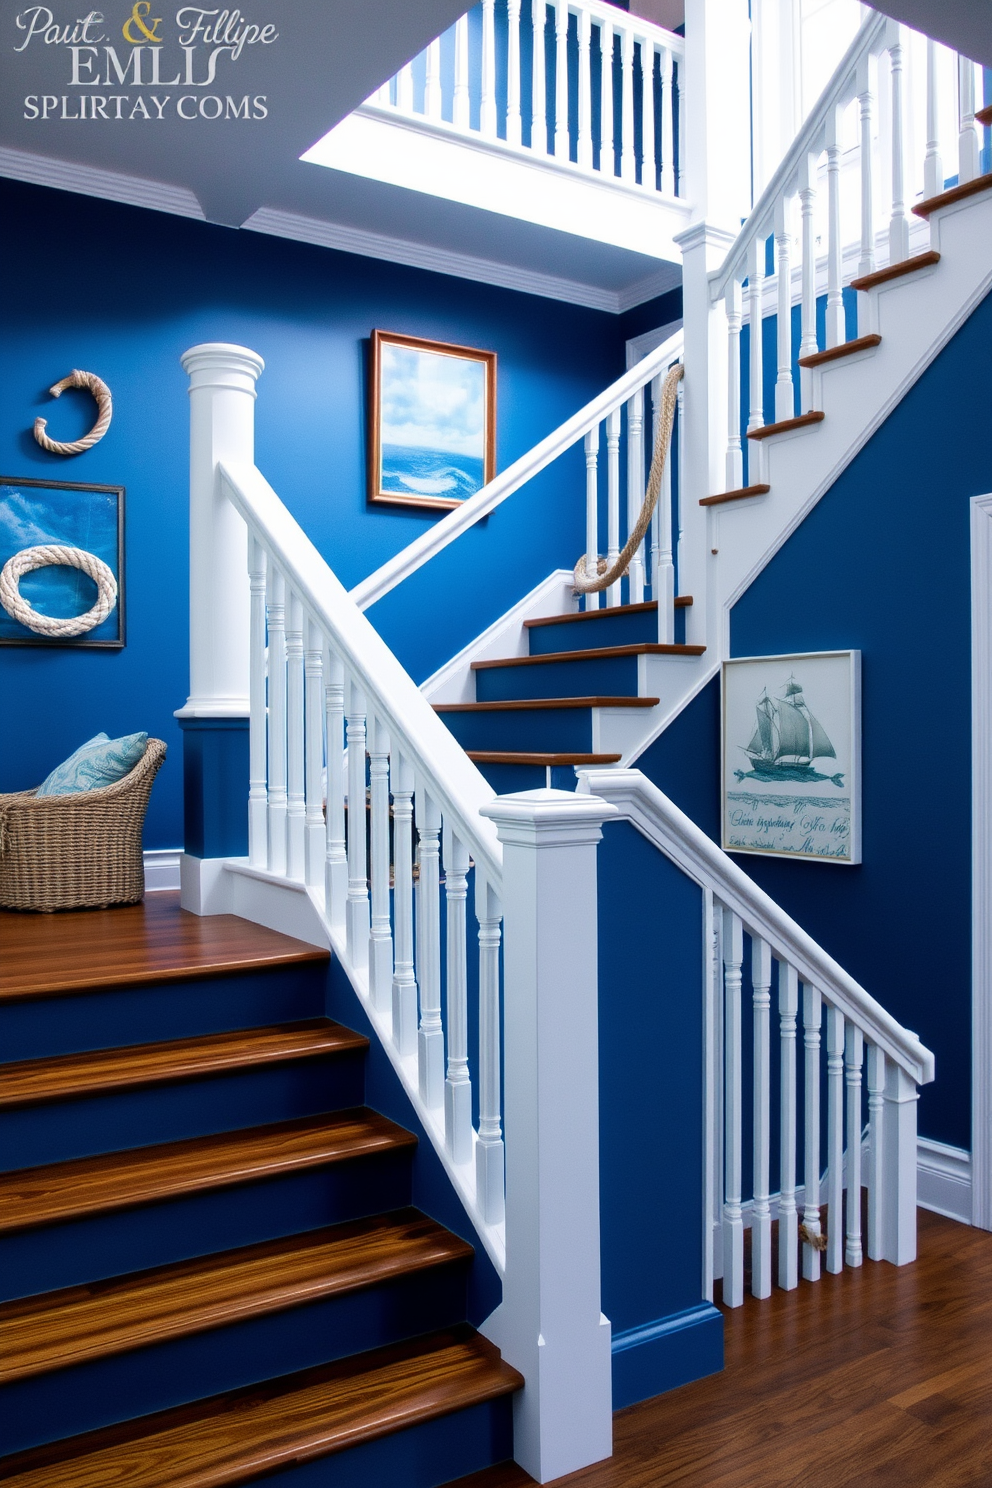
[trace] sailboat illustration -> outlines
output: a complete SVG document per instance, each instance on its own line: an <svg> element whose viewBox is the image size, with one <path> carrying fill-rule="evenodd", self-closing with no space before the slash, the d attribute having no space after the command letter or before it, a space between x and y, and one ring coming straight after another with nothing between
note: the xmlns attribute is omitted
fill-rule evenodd
<svg viewBox="0 0 992 1488"><path fill-rule="evenodd" d="M754 778L768 782L795 781L805 782L831 780L838 786L843 786L843 774L823 775L812 768L813 759L836 758L836 751L824 728L808 708L802 687L792 675L786 684L781 698L770 697L766 688L756 703L756 725L750 742L743 749L751 761L751 772L735 771L736 779Z"/></svg>

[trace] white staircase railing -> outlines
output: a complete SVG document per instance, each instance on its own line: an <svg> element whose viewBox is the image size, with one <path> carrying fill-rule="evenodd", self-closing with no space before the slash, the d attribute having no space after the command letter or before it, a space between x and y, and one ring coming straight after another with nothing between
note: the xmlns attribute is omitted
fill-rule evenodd
<svg viewBox="0 0 992 1488"><path fill-rule="evenodd" d="M772 1292L772 1221L777 1216L778 1286L794 1289L800 1273L809 1281L819 1280L822 1251L828 1272L863 1264L861 1187L868 1188L867 1256L903 1265L916 1257L917 1087L934 1079L934 1055L903 1028L640 771L581 770L580 788L608 801L705 892L707 963L704 988L706 1192L704 1230L710 1298L713 1278L722 1277L724 1305L740 1306L744 1299L746 1210L751 1230L751 1292L760 1299ZM750 1126L751 1194L746 1199L743 1187L745 1135ZM772 1039L772 987L777 998L778 1040ZM803 1060L796 1060L800 1004L802 1011ZM744 1005L749 990L751 1009L749 1050ZM827 1202L827 1230L822 1227L821 1198ZM745 1079L750 1082L750 1112L746 1110ZM778 1191L772 1192L772 1172L778 1167ZM800 1153L804 1186L796 1184ZM825 1084L825 1135L820 1129ZM869 1140L863 1162L865 1115Z"/></svg>
<svg viewBox="0 0 992 1488"><path fill-rule="evenodd" d="M627 188L672 197L683 195L678 151L681 138L680 98L685 49L683 38L598 0L512 0L497 14L495 0L484 0L372 95L364 107L432 125L440 129Z"/></svg>

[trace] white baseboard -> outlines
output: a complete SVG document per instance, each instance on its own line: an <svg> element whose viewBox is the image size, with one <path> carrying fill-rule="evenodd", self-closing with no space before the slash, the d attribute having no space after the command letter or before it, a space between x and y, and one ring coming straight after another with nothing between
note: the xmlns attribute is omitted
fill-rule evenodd
<svg viewBox="0 0 992 1488"><path fill-rule="evenodd" d="M919 1137L918 1144L918 1206L966 1224L972 1224L972 1196L971 1155L967 1150Z"/></svg>
<svg viewBox="0 0 992 1488"><path fill-rule="evenodd" d="M180 889L180 859L182 852L181 848L161 850L146 850L143 854L146 892L170 890L174 891Z"/></svg>

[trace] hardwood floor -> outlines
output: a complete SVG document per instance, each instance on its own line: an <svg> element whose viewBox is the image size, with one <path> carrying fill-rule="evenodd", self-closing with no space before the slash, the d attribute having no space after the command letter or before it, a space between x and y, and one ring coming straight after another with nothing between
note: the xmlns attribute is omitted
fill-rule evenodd
<svg viewBox="0 0 992 1488"><path fill-rule="evenodd" d="M572 1488L845 1488L989 1488L992 1483L992 1235L920 1210L920 1260L904 1269L877 1262L756 1302L749 1297L742 1308L725 1314L726 1369L722 1373L620 1412L616 1417L614 1458L557 1481ZM458 1488L521 1488L533 1480L512 1464L461 1480Z"/></svg>

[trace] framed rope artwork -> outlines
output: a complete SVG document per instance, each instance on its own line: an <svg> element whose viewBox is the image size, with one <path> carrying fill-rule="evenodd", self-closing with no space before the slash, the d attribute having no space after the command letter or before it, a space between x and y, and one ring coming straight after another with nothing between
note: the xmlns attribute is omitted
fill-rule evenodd
<svg viewBox="0 0 992 1488"><path fill-rule="evenodd" d="M125 643L124 566L124 517L125 491L123 487L0 476L0 645L121 649Z"/></svg>

